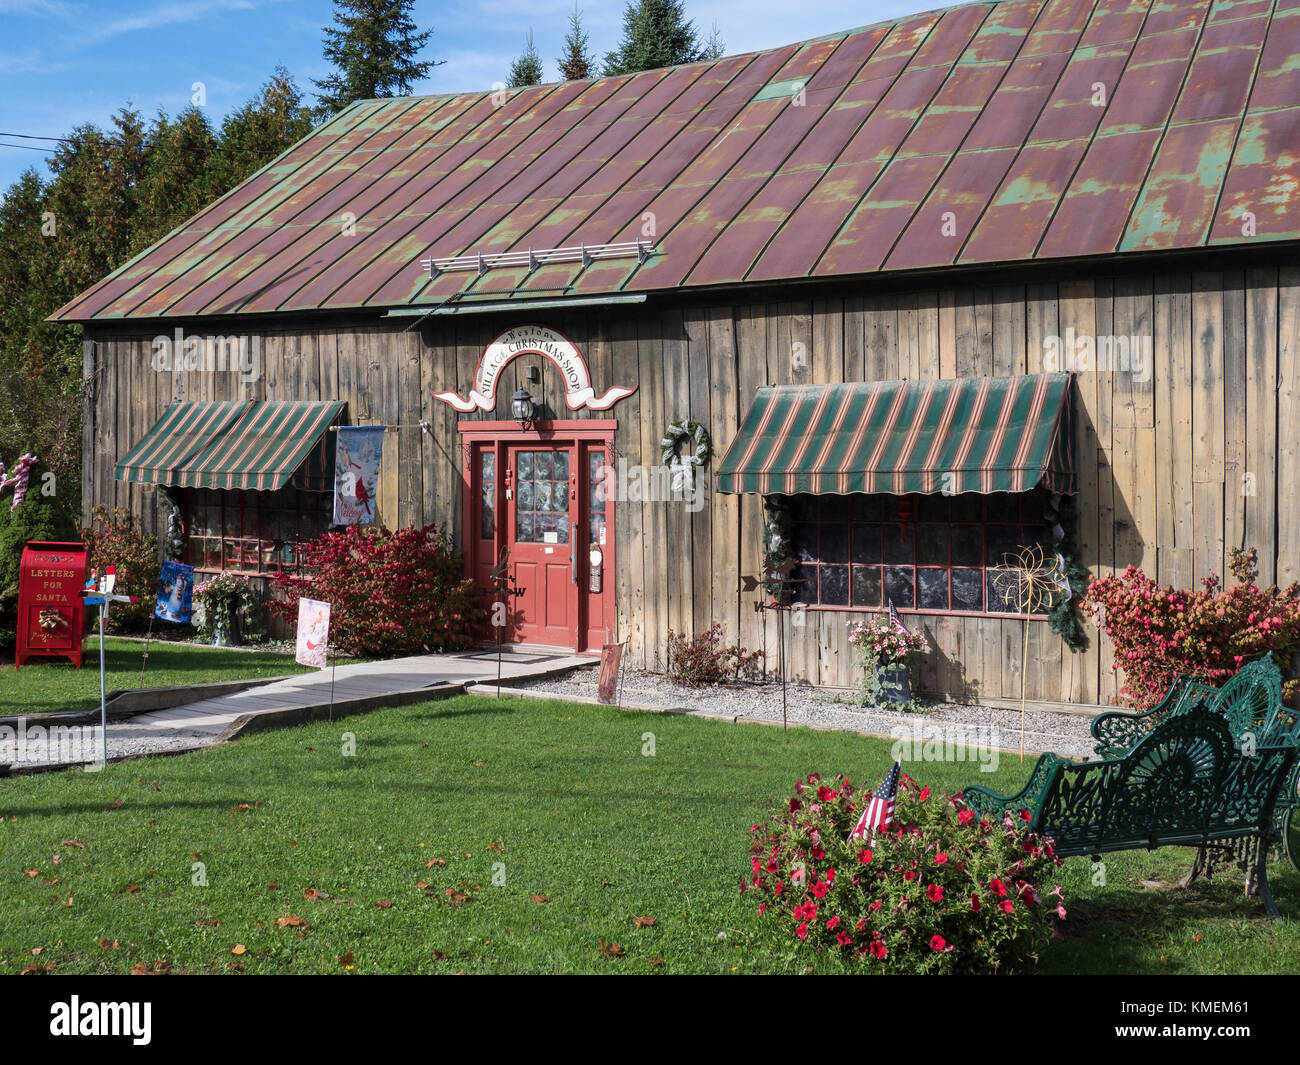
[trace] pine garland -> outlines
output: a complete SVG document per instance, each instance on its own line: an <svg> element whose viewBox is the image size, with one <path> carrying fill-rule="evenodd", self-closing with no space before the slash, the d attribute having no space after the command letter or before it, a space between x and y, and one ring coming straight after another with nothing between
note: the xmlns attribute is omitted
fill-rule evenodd
<svg viewBox="0 0 1300 1065"><path fill-rule="evenodd" d="M1056 493L1051 497L1045 519L1053 525L1050 532L1051 547L1059 557L1058 564L1069 587L1069 595L1062 589L1057 592L1048 613L1048 619L1051 630L1060 636L1072 652L1081 652L1088 647L1089 642L1078 607L1086 591L1090 577L1089 570L1078 561L1076 540L1078 520L1077 509L1073 496Z"/></svg>

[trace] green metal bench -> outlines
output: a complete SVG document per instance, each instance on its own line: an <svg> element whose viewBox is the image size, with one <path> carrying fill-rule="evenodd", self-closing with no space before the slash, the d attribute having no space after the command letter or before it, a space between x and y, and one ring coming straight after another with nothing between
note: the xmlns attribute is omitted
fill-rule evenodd
<svg viewBox="0 0 1300 1065"><path fill-rule="evenodd" d="M1205 700L1225 717L1235 745L1246 754L1258 747L1300 742L1300 713L1282 704L1282 673L1271 657L1267 655L1243 667L1219 688L1180 675L1158 705L1145 713L1109 712L1096 716L1091 725L1096 754L1103 758L1120 758L1161 722ZM1300 870L1300 757L1278 799L1275 814L1276 837L1283 854ZM1208 866L1208 855L1201 853L1189 879Z"/></svg>
<svg viewBox="0 0 1300 1065"><path fill-rule="evenodd" d="M1298 748L1294 731L1272 744L1258 743L1246 754L1230 729L1226 715L1204 696L1154 726L1120 757L1078 764L1049 753L1040 756L1025 787L1014 796L1003 796L977 785L964 790L966 804L980 816L1001 819L1028 810L1030 830L1053 839L1056 852L1063 857L1090 855L1095 859L1108 852L1174 845L1198 847L1197 861L1185 882L1212 870L1211 863L1229 855L1247 871L1247 892L1258 892L1270 915L1280 918L1267 881L1266 862L1271 846L1280 844L1294 863L1295 851L1288 850L1279 833L1280 798L1295 794Z"/></svg>

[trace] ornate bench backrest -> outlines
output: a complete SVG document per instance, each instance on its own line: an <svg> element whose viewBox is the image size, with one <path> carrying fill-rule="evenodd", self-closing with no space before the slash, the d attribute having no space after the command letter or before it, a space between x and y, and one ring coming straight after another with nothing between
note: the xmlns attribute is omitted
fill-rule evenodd
<svg viewBox="0 0 1300 1065"><path fill-rule="evenodd" d="M1227 720L1230 732L1235 741L1240 744L1248 734L1254 737L1256 745L1266 745L1271 741L1265 738L1265 731L1275 724L1273 720L1276 711L1282 707L1281 674L1277 666L1268 655L1243 667L1223 684L1214 694L1212 704Z"/></svg>

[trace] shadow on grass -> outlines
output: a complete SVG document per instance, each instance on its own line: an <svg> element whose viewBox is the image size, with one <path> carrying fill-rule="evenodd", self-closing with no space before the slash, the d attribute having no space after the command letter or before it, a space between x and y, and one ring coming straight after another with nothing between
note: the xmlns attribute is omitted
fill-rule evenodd
<svg viewBox="0 0 1300 1065"><path fill-rule="evenodd" d="M125 803L116 809L109 806L107 802L40 806L5 803L4 810L6 816L13 816L34 818L86 814L116 813L123 811L134 816L146 811L152 814L164 814L169 810L230 809L247 800L241 795L232 798L217 800L199 800L169 801L155 805L143 799Z"/></svg>
<svg viewBox="0 0 1300 1065"><path fill-rule="evenodd" d="M501 704L484 703L483 705L465 706L442 706L426 711L410 715L413 720L423 720L452 719L471 716L488 715L518 715L520 707Z"/></svg>

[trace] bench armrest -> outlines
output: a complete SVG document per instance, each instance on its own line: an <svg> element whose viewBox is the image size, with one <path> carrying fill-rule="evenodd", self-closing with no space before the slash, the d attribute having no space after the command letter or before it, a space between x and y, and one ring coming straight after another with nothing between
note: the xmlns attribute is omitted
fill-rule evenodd
<svg viewBox="0 0 1300 1065"><path fill-rule="evenodd" d="M1094 748L1096 754L1103 758L1120 758L1159 724L1163 715L1177 710L1199 695L1216 690L1186 675L1179 675L1166 694L1156 706L1144 712L1114 711L1101 714L1092 720L1090 731L1097 743Z"/></svg>
<svg viewBox="0 0 1300 1065"><path fill-rule="evenodd" d="M1043 802L1062 766L1074 764L1050 752L1041 755L1030 774L1029 780L1021 790L1012 796L1004 796L982 786L972 785L963 789L963 798L967 806L978 815L1000 821L1005 813L1028 809L1031 814L1030 828L1035 831L1041 812Z"/></svg>

